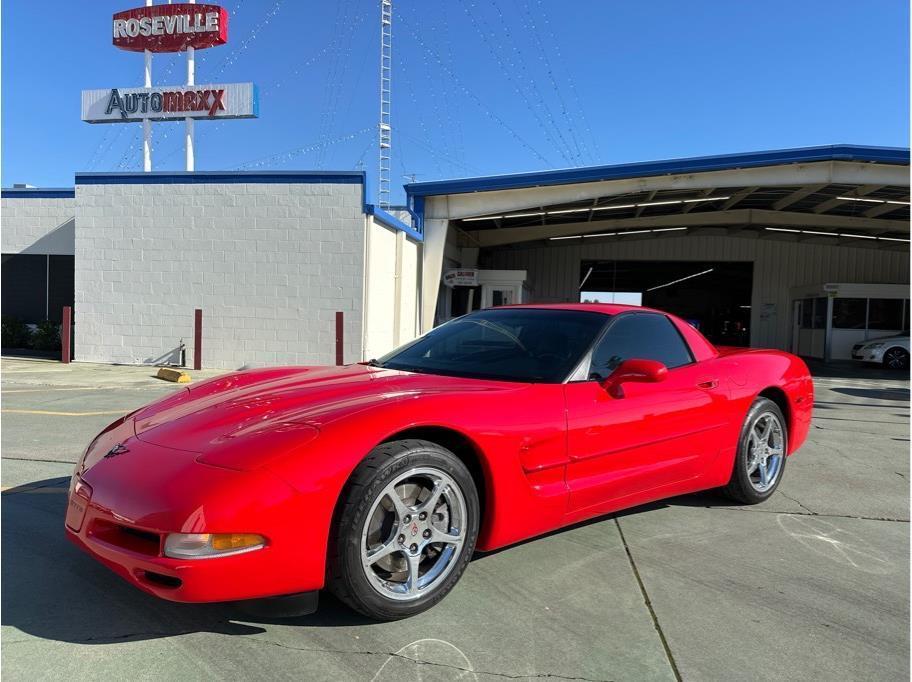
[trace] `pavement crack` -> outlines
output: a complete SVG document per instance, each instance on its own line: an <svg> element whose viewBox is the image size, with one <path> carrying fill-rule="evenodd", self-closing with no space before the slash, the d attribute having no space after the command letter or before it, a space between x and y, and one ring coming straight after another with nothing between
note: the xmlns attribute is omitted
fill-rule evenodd
<svg viewBox="0 0 912 682"><path fill-rule="evenodd" d="M705 505L701 508L707 509L751 513L776 514L784 514L804 516L814 516L822 518L836 518L857 520L874 521L905 523L910 523L909 519L890 517L884 517L860 515L838 514L815 512L801 512L771 509L767 509L732 507L722 507L709 505Z"/></svg>
<svg viewBox="0 0 912 682"><path fill-rule="evenodd" d="M77 462L70 460L47 459L24 457L20 457L2 456L1 460L22 461L32 462L55 463L74 465Z"/></svg>
<svg viewBox="0 0 912 682"><path fill-rule="evenodd" d="M413 658L398 652L363 650L329 649L295 646L268 639L255 637L244 640L250 642L277 647L290 650L313 653L323 653L345 655L378 656L401 659L419 665L423 665L443 668L480 675L510 679L549 679L585 682L612 682L612 680L573 676L567 676L554 673L536 673L514 674L475 669L456 665Z"/></svg>
<svg viewBox="0 0 912 682"><path fill-rule="evenodd" d="M788 495L780 490L778 492L784 497L789 500L795 503L809 514L814 516L819 515L815 512L802 503L797 499Z"/></svg>
<svg viewBox="0 0 912 682"><path fill-rule="evenodd" d="M666 655L666 657L677 682L682 682L682 677L676 663L667 640L658 619L649 596L619 522L619 520L615 515L614 520L630 565L635 578L653 623L654 627L657 632Z"/></svg>

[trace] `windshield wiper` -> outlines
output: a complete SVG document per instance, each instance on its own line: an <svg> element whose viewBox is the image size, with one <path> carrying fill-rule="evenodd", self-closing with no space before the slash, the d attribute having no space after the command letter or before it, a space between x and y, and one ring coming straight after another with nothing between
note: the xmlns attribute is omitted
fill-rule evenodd
<svg viewBox="0 0 912 682"><path fill-rule="evenodd" d="M386 366L385 365L376 359L369 359L365 364L369 366L382 368Z"/></svg>

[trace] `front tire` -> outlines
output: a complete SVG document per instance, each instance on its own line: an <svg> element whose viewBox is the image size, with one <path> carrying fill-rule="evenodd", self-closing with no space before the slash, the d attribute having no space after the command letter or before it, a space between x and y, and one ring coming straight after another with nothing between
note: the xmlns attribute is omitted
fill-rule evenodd
<svg viewBox="0 0 912 682"><path fill-rule="evenodd" d="M889 349L884 353L883 360L884 367L891 370L909 370L910 353L902 348L894 347Z"/></svg>
<svg viewBox="0 0 912 682"><path fill-rule="evenodd" d="M460 578L474 551L480 516L478 495L470 471L452 452L434 443L421 440L401 440L382 444L376 447L358 467L344 490L334 525L328 587L341 601L362 614L378 620L394 620L417 614L433 606L446 596Z"/></svg>
<svg viewBox="0 0 912 682"><path fill-rule="evenodd" d="M757 504L766 500L775 492L784 472L788 442L787 423L779 407L768 398L758 397L749 410L742 429L730 479L723 491L728 497L745 504Z"/></svg>

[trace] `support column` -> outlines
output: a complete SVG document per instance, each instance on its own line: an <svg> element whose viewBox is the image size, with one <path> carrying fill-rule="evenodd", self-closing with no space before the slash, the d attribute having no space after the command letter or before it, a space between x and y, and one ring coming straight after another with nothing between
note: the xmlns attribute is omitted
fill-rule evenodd
<svg viewBox="0 0 912 682"><path fill-rule="evenodd" d="M449 223L449 219L425 218L424 225L424 239L422 249L421 306L420 332L425 333L433 328L435 311L437 306L438 293L442 275L442 267Z"/></svg>
<svg viewBox="0 0 912 682"><path fill-rule="evenodd" d="M185 117L185 124L186 129L185 136L186 160L186 171L194 171L195 164L194 153L194 120L190 117ZM191 86L195 84L195 49L192 47L187 47L187 85ZM188 0L190 4L195 4L195 0Z"/></svg>
<svg viewBox="0 0 912 682"><path fill-rule="evenodd" d="M150 119L146 118L142 122L143 128L143 164L144 172L149 172L152 170L151 149L151 137L152 131ZM151 74L152 62L152 53L148 50L144 50L144 88L152 88L152 78ZM152 6L152 0L146 0L146 6Z"/></svg>

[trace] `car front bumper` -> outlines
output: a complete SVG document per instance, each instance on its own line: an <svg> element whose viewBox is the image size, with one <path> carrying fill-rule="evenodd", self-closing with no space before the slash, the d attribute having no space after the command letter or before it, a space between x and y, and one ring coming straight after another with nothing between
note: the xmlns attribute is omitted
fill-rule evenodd
<svg viewBox="0 0 912 682"><path fill-rule="evenodd" d="M123 441L129 452L111 459L98 460L88 470L72 477L65 531L69 540L134 586L158 597L175 602L220 602L256 599L318 591L323 585L325 572L325 532L308 525L308 499L268 472L237 472L198 463L193 455L129 438ZM164 556L164 538L172 532L197 533L255 532L267 537L266 547L245 553L192 559L178 559Z"/></svg>
<svg viewBox="0 0 912 682"><path fill-rule="evenodd" d="M865 362L882 363L883 359L884 348L871 349L857 346L852 348L851 356L853 360Z"/></svg>

